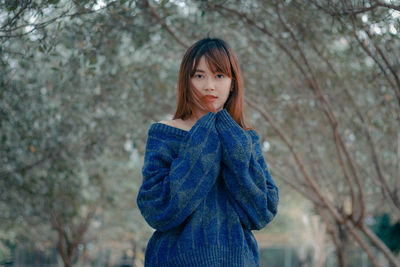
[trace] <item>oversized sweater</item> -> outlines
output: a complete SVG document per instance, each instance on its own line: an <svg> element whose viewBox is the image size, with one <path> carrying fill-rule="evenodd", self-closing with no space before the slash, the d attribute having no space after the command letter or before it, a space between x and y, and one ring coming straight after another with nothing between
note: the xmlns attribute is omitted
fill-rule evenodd
<svg viewBox="0 0 400 267"><path fill-rule="evenodd" d="M251 231L261 229L269 223L277 213L279 196L277 187L271 177L263 156L258 134L255 130L243 130L224 108L215 114L210 112L199 119L189 131L184 130L158 122L151 125L148 134L144 163L142 170L143 181L138 194L137 203L142 215L150 226L156 230L148 242L145 253L145 266L163 267L196 266L212 267L217 266L242 267L259 266L259 255L257 243Z"/></svg>

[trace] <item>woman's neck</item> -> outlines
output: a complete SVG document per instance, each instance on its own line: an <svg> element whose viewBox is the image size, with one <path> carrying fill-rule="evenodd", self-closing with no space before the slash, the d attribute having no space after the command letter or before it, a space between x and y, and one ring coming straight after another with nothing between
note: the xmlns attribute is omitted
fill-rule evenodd
<svg viewBox="0 0 400 267"><path fill-rule="evenodd" d="M193 111L192 117L191 115L188 119L187 118L188 122L193 122L193 126L197 121L199 119L208 113L209 112L205 110L195 109Z"/></svg>

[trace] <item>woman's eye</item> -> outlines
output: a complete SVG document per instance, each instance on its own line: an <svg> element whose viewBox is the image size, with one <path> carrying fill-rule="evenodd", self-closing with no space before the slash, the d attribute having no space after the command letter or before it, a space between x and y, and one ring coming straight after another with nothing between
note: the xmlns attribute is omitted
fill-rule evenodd
<svg viewBox="0 0 400 267"><path fill-rule="evenodd" d="M195 77L198 78L202 78L204 76L201 74L196 74Z"/></svg>
<svg viewBox="0 0 400 267"><path fill-rule="evenodd" d="M222 74L217 74L216 77L219 78L224 78L224 75Z"/></svg>

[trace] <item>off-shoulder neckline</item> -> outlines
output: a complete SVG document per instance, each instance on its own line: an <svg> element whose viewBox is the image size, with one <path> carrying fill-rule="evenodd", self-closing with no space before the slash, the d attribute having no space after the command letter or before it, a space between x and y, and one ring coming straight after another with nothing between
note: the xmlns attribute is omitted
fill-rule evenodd
<svg viewBox="0 0 400 267"><path fill-rule="evenodd" d="M170 125L160 122L156 122L156 124L159 123L157 124L161 124L172 128L178 130L188 133L187 132L191 131L189 130L185 130L174 126Z"/></svg>
<svg viewBox="0 0 400 267"><path fill-rule="evenodd" d="M151 125L151 128L155 129L159 129L164 130L171 133L180 135L184 136L190 132L192 130L186 130L179 128L166 124L160 122L156 122ZM247 129L249 130L245 130L245 132L258 135L255 129ZM193 129L193 128L194 127L190 128Z"/></svg>
<svg viewBox="0 0 400 267"><path fill-rule="evenodd" d="M190 132L176 127L159 122L156 122L151 125L151 129L160 129L160 130L168 132L174 134L182 135L183 136Z"/></svg>

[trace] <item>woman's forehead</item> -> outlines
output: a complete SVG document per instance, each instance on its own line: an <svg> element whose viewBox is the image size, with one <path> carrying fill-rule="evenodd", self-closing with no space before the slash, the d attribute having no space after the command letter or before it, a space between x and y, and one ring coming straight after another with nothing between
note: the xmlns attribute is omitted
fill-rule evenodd
<svg viewBox="0 0 400 267"><path fill-rule="evenodd" d="M209 56L203 55L202 55L193 62L193 71L197 71L201 70L204 71L208 70L214 73L223 71L223 68L221 68L223 64L222 62L222 65L220 61L219 65L214 58Z"/></svg>
<svg viewBox="0 0 400 267"><path fill-rule="evenodd" d="M210 63L208 62L204 56L203 56L199 59L199 63L198 63L196 68L197 72L199 70L203 70L203 71L207 70L211 70L212 68L210 67Z"/></svg>

